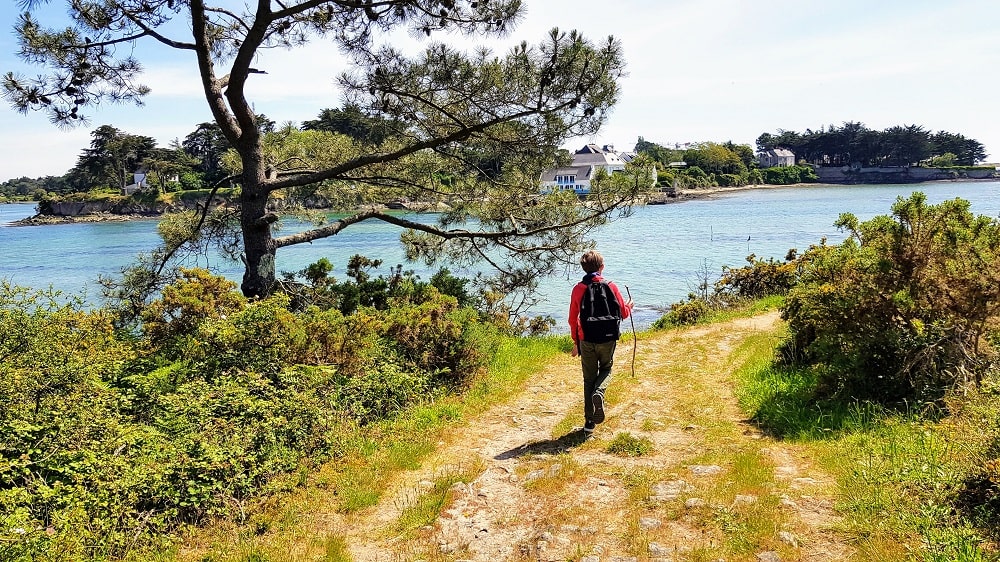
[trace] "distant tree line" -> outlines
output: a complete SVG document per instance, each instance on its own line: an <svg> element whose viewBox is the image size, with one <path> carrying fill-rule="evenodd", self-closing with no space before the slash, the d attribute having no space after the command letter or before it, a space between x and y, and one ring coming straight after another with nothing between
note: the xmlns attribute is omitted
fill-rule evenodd
<svg viewBox="0 0 1000 562"><path fill-rule="evenodd" d="M657 165L658 184L665 188L675 187L685 189L717 187L734 187L752 184L789 184L814 181L818 179L811 167L799 166L759 169L753 147L744 144L707 142L690 144L680 147L671 148L647 141L640 135L634 152L648 155Z"/></svg>
<svg viewBox="0 0 1000 562"><path fill-rule="evenodd" d="M90 147L83 149L75 166L62 176L11 179L0 184L0 197L41 199L45 194L63 194L101 189L120 189L132 182L132 173L140 169L146 171L148 188L163 192L198 189L210 186L228 176L223 158L231 148L217 123L208 122L200 124L181 141L176 139L165 148L158 147L151 137L130 134L110 125L103 125L94 130ZM779 148L791 149L799 163L823 166L859 166L868 167L925 165L937 167L973 166L987 157L984 144L963 135L942 131L933 133L918 125L894 126L881 131L872 130L859 122L845 122L841 127L834 125L801 133L779 129L776 134L764 133L756 139L757 151ZM635 152L649 155L657 165L659 185L685 188L738 186L754 183L782 184L815 181L815 175L801 166L788 170L758 169L754 149L744 144L706 142L672 148L648 141L640 136L634 148ZM369 142L383 142L394 123L371 120L358 106L348 103L343 108L323 109L315 119L304 121L298 130L330 132ZM276 123L261 114L257 120L263 134L276 133ZM478 167L488 174L499 165L494 162L481 161ZM290 123L284 126L285 133L296 125Z"/></svg>
<svg viewBox="0 0 1000 562"><path fill-rule="evenodd" d="M816 130L807 129L802 133L778 129L777 134L765 133L759 136L756 142L759 151L777 148L786 148L794 153L798 161L821 166L844 166L859 165L865 167L929 165L938 167L949 166L973 166L987 157L983 143L962 135L943 131L933 133L921 126L916 125L894 126L881 131L872 130L859 122L846 122L841 126L832 125Z"/></svg>
<svg viewBox="0 0 1000 562"><path fill-rule="evenodd" d="M110 125L102 125L92 131L90 146L82 150L75 165L63 175L36 178L20 177L0 183L0 196L13 199L40 199L50 194L59 195L103 190L120 191L133 182L133 174L138 170L146 173L146 189L162 192L202 189L213 185L229 175L224 163L226 155L232 148L218 125L212 121L197 125L183 140L175 139L166 147L158 147L152 137L130 133ZM322 131L344 135L356 139L383 141L390 130L386 123L376 122L362 112L357 105L347 104L341 109L323 109L315 120L304 121L299 129L303 131ZM257 115L257 121L262 134L276 134L277 124L263 115ZM283 129L296 129L294 124L288 122Z"/></svg>

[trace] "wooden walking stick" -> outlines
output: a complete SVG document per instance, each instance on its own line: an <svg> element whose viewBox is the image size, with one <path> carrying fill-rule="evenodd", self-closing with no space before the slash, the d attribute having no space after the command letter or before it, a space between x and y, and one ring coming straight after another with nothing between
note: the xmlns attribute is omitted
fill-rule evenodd
<svg viewBox="0 0 1000 562"><path fill-rule="evenodd" d="M636 376L635 371L635 360L636 356L637 340L633 317L630 312L629 316L633 337L633 348L631 368L633 378L637 377ZM625 285L626 292L630 301L632 300L631 294L627 285Z"/></svg>

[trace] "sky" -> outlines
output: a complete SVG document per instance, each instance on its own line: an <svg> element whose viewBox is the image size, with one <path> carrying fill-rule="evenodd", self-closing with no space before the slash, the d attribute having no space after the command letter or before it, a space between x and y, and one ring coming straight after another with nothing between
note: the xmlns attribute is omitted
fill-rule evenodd
<svg viewBox="0 0 1000 562"><path fill-rule="evenodd" d="M590 142L631 151L639 137L661 144L712 141L754 145L759 134L781 130L805 131L856 120L875 130L910 124L966 135L985 144L989 162L1000 162L1000 3L995 0L842 0L837 2L805 0L526 0L523 20L508 37L488 42L473 39L470 44L486 44L501 54L522 40L537 45L551 28L576 29L596 43L611 35L623 43L628 75L621 81L621 97L602 130L592 138L569 139L564 148L576 149ZM146 69L141 81L152 88L143 106L107 105L87 110L88 125L68 130L55 127L43 113L19 114L0 100L0 180L63 174L74 165L96 126L110 124L126 132L154 137L162 147L193 132L197 124L212 119L199 88L191 52L155 47L135 51ZM248 92L256 110L277 122L313 120L323 108L341 107L342 99L334 78L347 68L338 50L320 39L303 49L267 51L254 64L268 73L254 76ZM0 3L0 24L8 28L0 36L0 72L37 73L16 58L17 45L12 30L19 2ZM59 17L61 0L52 0L44 9ZM419 49L427 42L403 37L408 49ZM455 38L437 34L432 38L452 42Z"/></svg>

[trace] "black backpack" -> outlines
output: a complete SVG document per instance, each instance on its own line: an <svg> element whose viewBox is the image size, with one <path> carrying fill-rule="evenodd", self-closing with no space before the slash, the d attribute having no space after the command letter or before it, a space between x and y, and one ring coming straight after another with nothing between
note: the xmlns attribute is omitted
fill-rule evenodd
<svg viewBox="0 0 1000 562"><path fill-rule="evenodd" d="M584 341L595 343L602 343L617 340L620 334L620 323L622 319L621 307L614 293L606 281L594 281L592 277L588 275L581 281L588 286L583 294L580 304L580 323L583 331Z"/></svg>

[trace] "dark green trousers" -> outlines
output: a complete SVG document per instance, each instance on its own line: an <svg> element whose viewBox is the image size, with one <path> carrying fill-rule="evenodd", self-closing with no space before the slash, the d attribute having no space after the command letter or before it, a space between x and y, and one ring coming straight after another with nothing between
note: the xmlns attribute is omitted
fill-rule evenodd
<svg viewBox="0 0 1000 562"><path fill-rule="evenodd" d="M617 344L617 340L604 343L596 343L581 341L579 347L583 374L584 412L586 421L591 421L593 416L593 405L591 397L595 392L599 392L603 395L610 381L614 354Z"/></svg>

